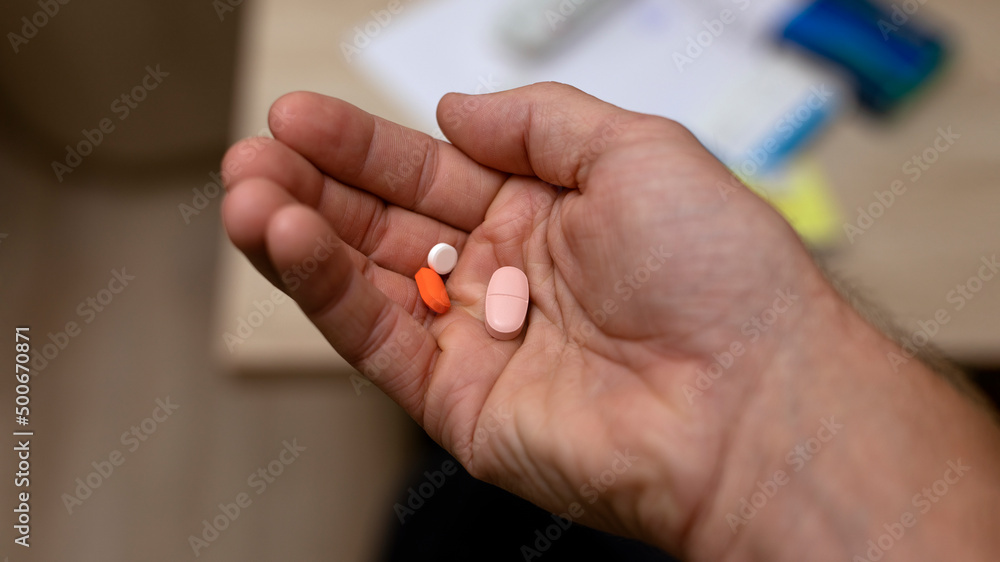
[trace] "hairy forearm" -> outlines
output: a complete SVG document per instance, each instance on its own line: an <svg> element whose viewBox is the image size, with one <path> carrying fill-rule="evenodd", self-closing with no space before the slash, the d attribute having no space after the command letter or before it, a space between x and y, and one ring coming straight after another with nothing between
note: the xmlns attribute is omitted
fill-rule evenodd
<svg viewBox="0 0 1000 562"><path fill-rule="evenodd" d="M905 333L890 315L879 306L863 295L859 289L825 267L822 260L817 259L817 264L827 281L858 315L899 346L903 345ZM942 377L973 402L989 412L995 419L1000 420L989 399L971 382L966 374L940 352L932 342L916 347L914 359L922 363L932 371ZM890 365L899 363L900 358L909 360L909 356L898 349L891 349L885 353L891 360Z"/></svg>
<svg viewBox="0 0 1000 562"><path fill-rule="evenodd" d="M777 362L758 411L770 411L772 418L757 427L761 437L753 447L735 447L730 478L722 480L721 507L713 513L725 523L714 528L733 535L724 556L733 560L890 560L988 559L1000 546L995 532L1000 522L1000 435L991 412L982 406L959 377L943 377L917 359L907 359L902 350L840 299L830 298L827 303L815 306L796 336L792 336L783 359ZM757 469L741 475L741 467L754 466L761 450L773 451Z"/></svg>

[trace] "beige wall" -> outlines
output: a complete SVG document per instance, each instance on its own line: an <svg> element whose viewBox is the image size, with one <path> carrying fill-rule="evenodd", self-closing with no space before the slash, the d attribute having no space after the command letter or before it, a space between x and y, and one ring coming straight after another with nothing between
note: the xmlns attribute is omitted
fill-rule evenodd
<svg viewBox="0 0 1000 562"><path fill-rule="evenodd" d="M5 41L0 46L0 90L5 112L15 119L20 133L41 144L40 149L50 159L63 156L63 145L81 140L81 129L95 129L102 118L110 118L117 126L93 155L92 160L135 165L184 158L221 148L225 140L239 10L226 14L222 22L209 0L157 1L72 0L64 5L51 1L60 10L52 16L43 16L37 0L5 0L0 6ZM125 118L111 107L114 101L141 84L148 64L170 74ZM27 39L23 17L46 23ZM12 32L28 40L24 44L17 39L16 54L7 34Z"/></svg>

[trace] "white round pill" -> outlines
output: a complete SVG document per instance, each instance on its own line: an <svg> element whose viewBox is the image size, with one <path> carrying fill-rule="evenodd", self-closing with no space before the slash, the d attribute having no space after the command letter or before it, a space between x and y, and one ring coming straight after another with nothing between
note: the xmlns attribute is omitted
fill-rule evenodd
<svg viewBox="0 0 1000 562"><path fill-rule="evenodd" d="M436 272L441 275L450 273L454 268L457 262L458 256L457 250L449 244L443 243L438 243L429 252L427 260L430 267Z"/></svg>

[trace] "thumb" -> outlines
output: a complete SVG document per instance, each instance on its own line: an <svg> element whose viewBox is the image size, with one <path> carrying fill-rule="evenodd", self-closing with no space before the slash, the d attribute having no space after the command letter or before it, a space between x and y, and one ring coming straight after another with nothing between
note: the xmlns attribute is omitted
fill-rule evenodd
<svg viewBox="0 0 1000 562"><path fill-rule="evenodd" d="M664 122L668 120L628 111L602 101L568 85L550 82L536 84L496 93L477 95L449 93L438 104L437 118L442 131L458 148L475 160L485 165L511 174L530 175L559 186L575 188L585 185L590 166L600 153L623 141L624 133L638 122L653 119Z"/></svg>

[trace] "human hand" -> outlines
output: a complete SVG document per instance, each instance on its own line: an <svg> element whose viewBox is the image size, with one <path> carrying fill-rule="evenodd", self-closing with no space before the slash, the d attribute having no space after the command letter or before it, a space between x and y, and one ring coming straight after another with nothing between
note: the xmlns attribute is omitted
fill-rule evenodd
<svg viewBox="0 0 1000 562"><path fill-rule="evenodd" d="M572 513L573 504L582 508L581 522L648 541L673 551L711 558L732 554L735 545L723 515L772 465L747 466L757 456L779 456L814 410L791 373L822 363L812 347L839 330L828 322L849 315L786 223L764 202L748 191L682 127L666 119L624 111L563 85L543 84L482 96L447 95L440 103L437 118L451 145L370 115L342 101L304 92L287 95L273 105L270 122L276 138L251 151L241 143L228 152L222 168L229 172L223 214L229 237L272 282L290 293L335 349L400 405L475 476L508 489L555 513ZM512 341L494 341L482 325L486 285L496 268L510 265L523 269L530 283L531 303L523 335ZM420 299L412 276L438 241L456 246L461 257L446 283L453 305L443 316L430 312ZM615 482L599 481L610 470Z"/></svg>

